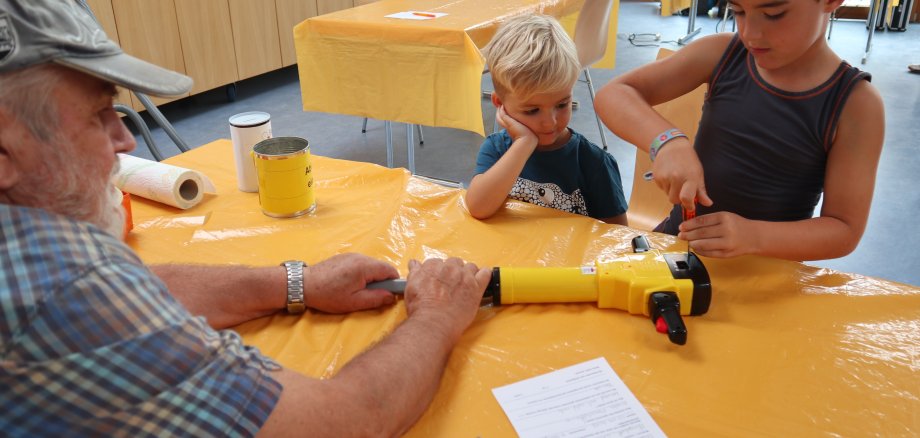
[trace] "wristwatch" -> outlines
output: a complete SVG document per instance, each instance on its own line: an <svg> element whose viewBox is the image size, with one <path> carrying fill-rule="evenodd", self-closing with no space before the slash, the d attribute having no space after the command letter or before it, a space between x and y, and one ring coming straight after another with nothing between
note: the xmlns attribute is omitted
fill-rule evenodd
<svg viewBox="0 0 920 438"><path fill-rule="evenodd" d="M303 261L297 260L287 260L280 264L286 268L287 274L287 295L286 308L288 313L293 314L299 314L304 312L306 308L304 297L304 269L306 265Z"/></svg>

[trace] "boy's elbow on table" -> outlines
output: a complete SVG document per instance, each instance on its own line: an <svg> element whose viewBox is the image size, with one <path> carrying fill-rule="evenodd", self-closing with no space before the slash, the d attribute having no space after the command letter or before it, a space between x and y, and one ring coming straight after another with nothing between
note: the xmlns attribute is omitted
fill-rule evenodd
<svg viewBox="0 0 920 438"><path fill-rule="evenodd" d="M470 213L473 218L480 220L485 220L490 218L494 213L488 214L481 212L477 212L475 213L471 211Z"/></svg>
<svg viewBox="0 0 920 438"><path fill-rule="evenodd" d="M469 192L466 193L465 200L466 208L472 217L476 219L482 220L490 218L499 209L489 209L480 205L481 204L474 199L472 202L470 198Z"/></svg>
<svg viewBox="0 0 920 438"><path fill-rule="evenodd" d="M865 221L860 222L859 220L849 221L843 217L823 216L835 219L841 228L836 234L833 245L829 249L825 258L828 259L844 257L852 253L858 246L863 236L865 229Z"/></svg>
<svg viewBox="0 0 920 438"><path fill-rule="evenodd" d="M857 232L856 230L850 230L840 242L837 248L838 253L831 258L837 258L846 256L852 253L857 247L861 239L863 233L861 231Z"/></svg>

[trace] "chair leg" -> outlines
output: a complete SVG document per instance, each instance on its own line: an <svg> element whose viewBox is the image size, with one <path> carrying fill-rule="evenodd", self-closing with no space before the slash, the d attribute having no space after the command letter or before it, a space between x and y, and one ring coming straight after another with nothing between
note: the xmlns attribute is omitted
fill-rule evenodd
<svg viewBox="0 0 920 438"><path fill-rule="evenodd" d="M595 110L594 113L599 131L603 147L603 150L607 150L608 146L606 136L604 131L604 127L597 114ZM592 104L592 110L593 106L595 97L595 92L588 68L584 69L584 75L587 83Z"/></svg>
<svg viewBox="0 0 920 438"><path fill-rule="evenodd" d="M362 130L362 134L366 133L367 129L368 118L365 117L363 120Z"/></svg>
<svg viewBox="0 0 920 438"><path fill-rule="evenodd" d="M424 139L422 127L421 125L414 125L417 127L419 139L419 144L420 146L424 144Z"/></svg>
<svg viewBox="0 0 920 438"><path fill-rule="evenodd" d="M114 107L115 111L125 114L136 126L154 158L158 162L163 160L163 156L156 145L151 133L146 124L138 113L131 108L121 104L115 104Z"/></svg>
<svg viewBox="0 0 920 438"><path fill-rule="evenodd" d="M139 100L153 119L166 133L181 152L186 152L190 149L183 139L178 134L174 128L149 98L149 97L142 93L134 92L134 94Z"/></svg>

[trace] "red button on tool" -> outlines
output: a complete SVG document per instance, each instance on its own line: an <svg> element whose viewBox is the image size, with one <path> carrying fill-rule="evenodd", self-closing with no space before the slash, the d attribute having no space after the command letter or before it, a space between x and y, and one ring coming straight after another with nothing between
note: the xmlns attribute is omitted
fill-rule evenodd
<svg viewBox="0 0 920 438"><path fill-rule="evenodd" d="M656 321L655 325L656 329L659 333L666 333L668 332L668 328L663 318L664 317L659 317Z"/></svg>

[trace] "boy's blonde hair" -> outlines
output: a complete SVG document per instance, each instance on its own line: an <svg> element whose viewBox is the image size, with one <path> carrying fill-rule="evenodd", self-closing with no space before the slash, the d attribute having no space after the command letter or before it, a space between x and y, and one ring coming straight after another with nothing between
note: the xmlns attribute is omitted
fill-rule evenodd
<svg viewBox="0 0 920 438"><path fill-rule="evenodd" d="M526 99L538 93L571 90L577 80L581 68L575 45L558 22L552 17L536 14L527 14L512 18L502 25L494 37L484 49L487 62L495 89L500 97L510 92L520 99Z"/></svg>

